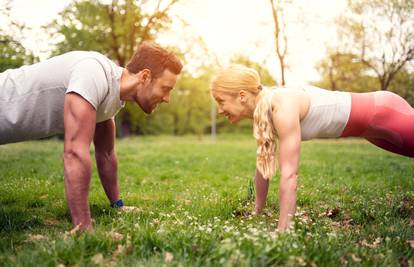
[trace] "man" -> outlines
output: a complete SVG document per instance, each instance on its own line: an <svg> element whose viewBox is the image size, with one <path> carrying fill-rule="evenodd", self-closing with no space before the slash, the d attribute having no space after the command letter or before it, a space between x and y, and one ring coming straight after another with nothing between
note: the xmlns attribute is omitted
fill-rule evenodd
<svg viewBox="0 0 414 267"><path fill-rule="evenodd" d="M114 147L115 139L115 129L114 116L123 106L125 101L136 102L144 112L150 113L162 102L169 103L170 93L182 68L180 60L172 53L153 43L142 43L125 68L121 68L101 54L94 52L74 51L52 58L40 63L6 71L0 74L0 144L43 138L59 133L64 133L64 164L65 190L73 224L81 231L92 228L88 199L88 195L91 172L90 146L93 140L95 148L95 157L101 182L112 207L122 208L123 203L119 196L117 169L117 161Z"/></svg>

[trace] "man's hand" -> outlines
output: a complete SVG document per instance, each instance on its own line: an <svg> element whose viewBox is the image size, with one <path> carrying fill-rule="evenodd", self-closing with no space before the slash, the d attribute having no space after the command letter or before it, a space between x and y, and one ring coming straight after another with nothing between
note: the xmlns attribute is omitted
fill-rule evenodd
<svg viewBox="0 0 414 267"><path fill-rule="evenodd" d="M82 231L92 228L92 225L88 200L89 186L91 174L91 162L89 152L90 145L94 135L96 120L96 112L93 106L81 96L75 93L69 93L65 95L64 110L64 126L65 130L64 145L64 160L65 190L73 224Z"/></svg>

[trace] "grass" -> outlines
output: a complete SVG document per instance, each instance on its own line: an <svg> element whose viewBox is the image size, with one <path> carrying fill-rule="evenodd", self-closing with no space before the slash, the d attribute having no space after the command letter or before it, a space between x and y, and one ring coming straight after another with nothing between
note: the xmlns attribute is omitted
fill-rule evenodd
<svg viewBox="0 0 414 267"><path fill-rule="evenodd" d="M381 150L361 140L319 140L303 143L298 196L298 209L294 227L290 232L282 235L274 233L278 212L278 176L272 180L265 215L252 216L254 194L251 180L254 174L255 160L255 141L249 136L224 135L214 143L207 137L200 140L195 137L137 137L117 141L121 193L126 204L139 207L143 211L130 213L118 213L110 208L94 168L90 193L91 210L95 221L94 232L76 236L68 235L67 231L72 228L64 194L63 177L62 142L53 140L5 145L0 147L0 266L53 266L62 265L93 266L236 266L336 266L340 265L361 266L414 266L414 250L407 241L414 240L414 161Z"/></svg>

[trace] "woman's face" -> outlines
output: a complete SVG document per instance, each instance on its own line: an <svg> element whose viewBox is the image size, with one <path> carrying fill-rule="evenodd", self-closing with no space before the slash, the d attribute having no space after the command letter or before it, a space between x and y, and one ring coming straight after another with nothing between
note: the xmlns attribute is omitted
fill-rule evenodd
<svg viewBox="0 0 414 267"><path fill-rule="evenodd" d="M244 114L245 112L243 104L241 100L240 99L239 95L235 95L224 92L217 91L213 91L213 96L217 102L218 106L218 113L223 115L226 116L231 123L235 123L244 118L245 118Z"/></svg>

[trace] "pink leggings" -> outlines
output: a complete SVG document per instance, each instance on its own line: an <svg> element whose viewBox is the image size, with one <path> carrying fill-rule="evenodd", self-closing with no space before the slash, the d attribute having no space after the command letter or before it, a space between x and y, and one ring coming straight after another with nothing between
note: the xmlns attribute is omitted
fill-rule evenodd
<svg viewBox="0 0 414 267"><path fill-rule="evenodd" d="M414 157L414 109L402 98L396 94L388 91L377 91L368 93L351 93L351 111L349 119L345 128L341 136L346 137L352 136L359 137L363 137L375 145L389 151L402 155L410 157Z"/></svg>

